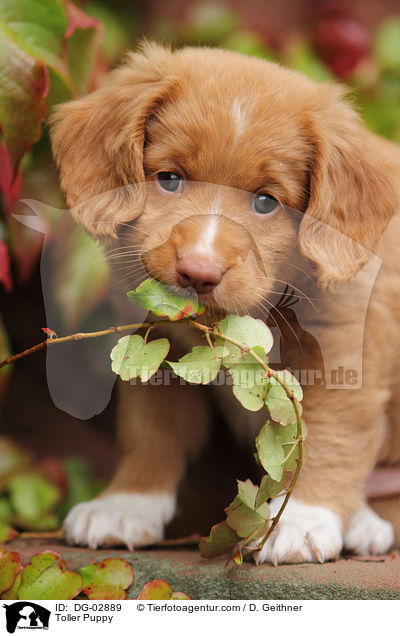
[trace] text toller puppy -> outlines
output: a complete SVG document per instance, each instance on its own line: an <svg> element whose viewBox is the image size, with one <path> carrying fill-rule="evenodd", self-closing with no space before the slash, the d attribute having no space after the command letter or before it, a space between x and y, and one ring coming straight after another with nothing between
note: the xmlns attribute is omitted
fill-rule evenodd
<svg viewBox="0 0 400 636"><path fill-rule="evenodd" d="M276 530L261 552L260 561L278 562L323 561L337 557L344 547L361 554L385 552L395 542L393 526L366 505L365 480L378 462L400 462L400 362L400 259L398 255L400 168L400 149L368 132L344 97L344 89L332 84L318 84L294 72L264 61L216 49L186 48L175 52L151 43L108 76L103 86L90 95L59 107L52 121L52 140L64 190L74 214L93 235L126 249L133 274L143 268L136 284L148 274L173 287L193 288L207 308L204 320L216 320L228 311L266 318L266 308L275 305L287 282L298 305L269 313L281 329L281 364L297 370L311 370L321 381L304 383L304 416L308 426L307 457L292 497ZM120 386L119 429L120 460L112 483L98 499L75 507L66 520L66 535L69 542L97 547L124 543L130 548L155 542L163 536L163 527L174 516L177 489L188 461L200 450L206 439L209 407L201 386L133 386ZM226 417L247 452L251 452L255 435L266 414L246 412L231 396L231 388L219 385L216 389ZM334 365L346 370L350 386L327 380ZM382 512L394 520L396 500ZM195 342L196 334L185 334L188 347ZM271 502L272 514L281 506L280 498ZM122 299L127 289L114 284Z"/></svg>

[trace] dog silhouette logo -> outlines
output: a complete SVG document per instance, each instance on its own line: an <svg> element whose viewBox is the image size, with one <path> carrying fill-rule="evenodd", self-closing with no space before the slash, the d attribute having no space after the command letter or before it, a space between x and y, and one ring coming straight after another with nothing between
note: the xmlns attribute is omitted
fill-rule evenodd
<svg viewBox="0 0 400 636"><path fill-rule="evenodd" d="M48 629L49 621L51 612L47 609L33 602L22 602L22 601L3 606L6 612L6 626L8 633L13 634L16 629Z"/></svg>

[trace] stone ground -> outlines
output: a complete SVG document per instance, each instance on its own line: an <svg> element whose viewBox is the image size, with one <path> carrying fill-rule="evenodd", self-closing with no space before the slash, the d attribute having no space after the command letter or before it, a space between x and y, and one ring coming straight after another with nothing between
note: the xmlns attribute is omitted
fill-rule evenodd
<svg viewBox="0 0 400 636"><path fill-rule="evenodd" d="M130 552L122 549L96 550L66 546L62 539L55 537L39 538L25 535L7 544L7 549L20 552L24 565L33 554L48 549L59 551L66 560L68 569L76 569L84 565L110 557L123 558L133 565L135 580L128 592L127 598L136 599L145 582L157 578L165 579L174 590L184 592L194 599L202 600L213 599L262 599L275 600L298 599L400 599L400 554L396 551L382 557L364 559L358 557L341 559L336 562L320 564L283 565L276 567L266 564L257 567L251 563L225 568L226 559L221 558L210 561L201 558L195 546L168 547L164 546Z"/></svg>

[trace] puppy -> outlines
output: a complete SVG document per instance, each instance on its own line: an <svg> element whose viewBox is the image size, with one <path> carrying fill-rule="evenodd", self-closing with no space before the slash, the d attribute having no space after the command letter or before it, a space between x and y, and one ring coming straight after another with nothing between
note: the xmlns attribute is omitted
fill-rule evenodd
<svg viewBox="0 0 400 636"><path fill-rule="evenodd" d="M399 356L400 338L400 261L398 252L400 173L400 149L368 132L345 98L345 90L333 84L317 84L295 72L261 60L222 50L190 47L175 51L147 43L140 52L129 55L124 65L110 73L102 87L90 95L59 107L51 122L53 147L67 201L77 219L97 238L126 247L130 268L142 267L143 277L151 275L168 285L194 289L207 308L204 321L217 320L230 311L260 316L268 305L273 307L288 283L300 308L273 310L282 334L284 365L295 369L316 370L320 381L304 385L304 417L308 425L307 459L283 517L259 556L260 562L324 561L337 558L344 547L362 555L387 551L394 542L393 526L368 507L364 486L375 464L400 462ZM67 541L92 547L125 544L131 549L161 540L165 524L174 517L177 491L188 463L206 441L209 410L201 386L132 386L121 384L118 421L120 461L111 484L99 498L73 508L65 523ZM256 432L265 421L264 412L248 413L232 398L230 386L215 387L228 421L243 443L244 452L251 452ZM355 389L327 381L334 360L345 369L356 369L362 353L362 375ZM169 359L181 353L174 329L168 333L175 348ZM187 331L185 344L196 344L196 335ZM273 516L282 503L278 498L271 503ZM116 286L119 296L124 297L126 289Z"/></svg>

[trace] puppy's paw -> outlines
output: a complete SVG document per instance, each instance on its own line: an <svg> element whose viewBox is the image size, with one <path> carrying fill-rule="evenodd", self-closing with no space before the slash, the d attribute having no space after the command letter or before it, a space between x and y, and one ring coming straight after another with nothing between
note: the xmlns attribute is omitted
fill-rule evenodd
<svg viewBox="0 0 400 636"><path fill-rule="evenodd" d="M357 511L352 518L344 539L344 545L345 549L359 555L375 555L387 552L392 546L394 542L394 530L391 523L383 519L368 506L364 506Z"/></svg>
<svg viewBox="0 0 400 636"><path fill-rule="evenodd" d="M79 504L72 509L65 520L64 525L66 540L71 544L86 545L93 549L109 546L125 545L130 549L158 542L163 538L164 525L170 521L174 515L176 502L175 497L168 494L135 494L119 493L106 496Z"/></svg>
<svg viewBox="0 0 400 636"><path fill-rule="evenodd" d="M291 497L275 529L260 552L255 552L255 559L258 564L268 562L276 565L280 563L322 562L338 558L343 545L342 534L342 523L339 516L326 508L304 504ZM276 498L270 504L271 518L277 514L282 504L283 498Z"/></svg>

